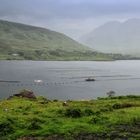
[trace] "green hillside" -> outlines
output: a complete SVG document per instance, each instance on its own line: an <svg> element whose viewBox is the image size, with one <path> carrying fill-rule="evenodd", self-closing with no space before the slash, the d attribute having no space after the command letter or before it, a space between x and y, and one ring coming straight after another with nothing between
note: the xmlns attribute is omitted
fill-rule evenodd
<svg viewBox="0 0 140 140"><path fill-rule="evenodd" d="M89 48L84 46L63 34L43 28L36 27L27 25L0 20L0 59L7 59L9 60L14 59L18 59L23 60L21 59L30 60L110 60L111 58L104 54L95 52Z"/></svg>

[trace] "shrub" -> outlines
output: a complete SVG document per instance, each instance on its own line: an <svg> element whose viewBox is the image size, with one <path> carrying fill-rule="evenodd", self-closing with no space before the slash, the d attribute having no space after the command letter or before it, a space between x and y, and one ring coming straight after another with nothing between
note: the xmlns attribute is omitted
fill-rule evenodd
<svg viewBox="0 0 140 140"><path fill-rule="evenodd" d="M28 127L29 130L36 130L41 128L38 122L34 121L30 122L30 123Z"/></svg>
<svg viewBox="0 0 140 140"><path fill-rule="evenodd" d="M58 100L56 99L54 99L53 102L58 102Z"/></svg>
<svg viewBox="0 0 140 140"><path fill-rule="evenodd" d="M111 110L108 108L103 108L99 110L102 112L109 112Z"/></svg>
<svg viewBox="0 0 140 140"><path fill-rule="evenodd" d="M64 110L62 109L60 109L56 112L59 114L64 114Z"/></svg>
<svg viewBox="0 0 140 140"><path fill-rule="evenodd" d="M140 117L135 117L131 119L132 124L135 125L140 125Z"/></svg>
<svg viewBox="0 0 140 140"><path fill-rule="evenodd" d="M126 97L131 99L132 98L136 99L137 97L139 100L140 96L134 95L127 95Z"/></svg>
<svg viewBox="0 0 140 140"><path fill-rule="evenodd" d="M14 132L14 130L13 125L14 121L8 118L7 118L1 122L0 123L0 136L7 136L5 135L10 134Z"/></svg>
<svg viewBox="0 0 140 140"><path fill-rule="evenodd" d="M87 116L93 115L95 113L90 109L85 109L84 111L84 115Z"/></svg>
<svg viewBox="0 0 140 140"><path fill-rule="evenodd" d="M50 101L48 99L42 96L41 96L37 97L37 99L38 103L42 104L46 104Z"/></svg>
<svg viewBox="0 0 140 140"><path fill-rule="evenodd" d="M111 105L107 105L100 109L101 112L106 112L113 111L113 109Z"/></svg>
<svg viewBox="0 0 140 140"><path fill-rule="evenodd" d="M97 100L105 100L107 98L97 97Z"/></svg>
<svg viewBox="0 0 140 140"><path fill-rule="evenodd" d="M113 109L117 109L126 108L134 106L134 105L129 103L125 103L121 104L117 103L112 106Z"/></svg>
<svg viewBox="0 0 140 140"><path fill-rule="evenodd" d="M89 123L96 124L102 124L107 123L108 119L107 117L101 116L93 116Z"/></svg>
<svg viewBox="0 0 140 140"><path fill-rule="evenodd" d="M97 116L101 114L101 111L97 111L96 110L95 115L97 115Z"/></svg>
<svg viewBox="0 0 140 140"><path fill-rule="evenodd" d="M38 118L32 118L31 120L30 118L27 128L30 130L36 130L41 128L41 126L40 126L42 122L43 124L43 120L42 120Z"/></svg>
<svg viewBox="0 0 140 140"><path fill-rule="evenodd" d="M70 109L66 109L65 114L65 116L70 117L77 118L82 116L82 113L80 109L76 108L68 108Z"/></svg>

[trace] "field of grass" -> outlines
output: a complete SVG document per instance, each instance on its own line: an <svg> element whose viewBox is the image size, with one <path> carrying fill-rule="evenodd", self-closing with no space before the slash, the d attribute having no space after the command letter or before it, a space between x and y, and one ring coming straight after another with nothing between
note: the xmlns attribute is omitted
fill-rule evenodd
<svg viewBox="0 0 140 140"><path fill-rule="evenodd" d="M34 52L30 52L30 50L25 57L25 55L23 56L14 56L6 54L0 54L0 60L29 60L42 61L46 60L47 61L107 61L116 60L114 59L110 56L102 53L90 52L86 51L88 52L69 52L63 51L59 50L61 51L55 50L57 51L52 51L44 52L44 55L43 56L39 55ZM25 51L24 54L26 53Z"/></svg>
<svg viewBox="0 0 140 140"><path fill-rule="evenodd" d="M118 96L120 97L104 98L100 98L96 100L82 101L67 101L66 105L63 104L63 101L59 101L55 100L51 101L43 97L38 97L34 100L31 100L19 97L15 97L11 99L1 100L0 103L0 138L3 140L17 140L15 139L22 140L49 140L47 139L54 140L84 140L89 139L87 140L102 139L121 139L140 140L140 96Z"/></svg>

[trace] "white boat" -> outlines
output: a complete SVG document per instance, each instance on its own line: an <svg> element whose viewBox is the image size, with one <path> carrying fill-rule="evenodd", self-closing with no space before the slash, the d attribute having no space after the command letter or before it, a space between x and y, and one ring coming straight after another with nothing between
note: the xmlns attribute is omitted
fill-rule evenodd
<svg viewBox="0 0 140 140"><path fill-rule="evenodd" d="M42 83L44 81L42 80L34 80L35 83Z"/></svg>

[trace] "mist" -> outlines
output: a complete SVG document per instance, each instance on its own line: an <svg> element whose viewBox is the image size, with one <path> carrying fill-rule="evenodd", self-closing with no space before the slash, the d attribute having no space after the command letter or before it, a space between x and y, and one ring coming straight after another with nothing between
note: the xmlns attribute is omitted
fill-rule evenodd
<svg viewBox="0 0 140 140"><path fill-rule="evenodd" d="M140 1L134 0L103 0L105 1L99 0L45 0L13 0L15 1L7 0L0 0L0 19L1 19L18 22L37 26L48 28L65 34L75 39L78 39L83 35L91 31L97 27L109 21L115 20L120 21L124 21L130 18L138 18L140 17L139 12L140 14Z"/></svg>

